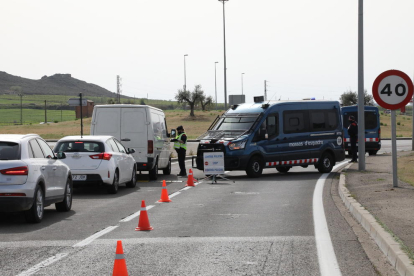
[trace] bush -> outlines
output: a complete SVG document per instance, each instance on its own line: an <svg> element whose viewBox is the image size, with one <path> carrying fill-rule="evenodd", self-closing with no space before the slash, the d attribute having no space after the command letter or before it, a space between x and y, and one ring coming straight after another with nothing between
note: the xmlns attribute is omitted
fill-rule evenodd
<svg viewBox="0 0 414 276"><path fill-rule="evenodd" d="M58 123L57 119L56 121L55 119L54 123Z"/></svg>
<svg viewBox="0 0 414 276"><path fill-rule="evenodd" d="M397 122L397 125L401 125L401 123L399 122Z"/></svg>

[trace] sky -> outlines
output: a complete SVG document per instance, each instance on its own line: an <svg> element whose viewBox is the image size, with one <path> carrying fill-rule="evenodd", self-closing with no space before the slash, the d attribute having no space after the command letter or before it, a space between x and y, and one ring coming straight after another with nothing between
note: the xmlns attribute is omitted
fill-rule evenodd
<svg viewBox="0 0 414 276"><path fill-rule="evenodd" d="M223 3L216 0L122 0L115 1L97 0L5 0L0 2L0 71L30 79L38 79L58 73L70 74L75 78L98 85L113 92L117 89L117 75L121 76L122 94L138 98L173 100L178 90L183 88L185 78L188 91L193 90L195 85L201 85L205 93L216 99L215 79L217 83L217 102L224 103ZM358 0L297 0L293 1L271 0L248 1L244 0L230 0L225 3L227 71L227 95L245 94L247 103L264 94L265 80L267 84L267 100L297 100L313 97L317 99L338 100L343 92L358 90ZM414 0L364 0L364 86L370 94L373 82L380 73L392 69L403 71L412 78L414 74Z"/></svg>

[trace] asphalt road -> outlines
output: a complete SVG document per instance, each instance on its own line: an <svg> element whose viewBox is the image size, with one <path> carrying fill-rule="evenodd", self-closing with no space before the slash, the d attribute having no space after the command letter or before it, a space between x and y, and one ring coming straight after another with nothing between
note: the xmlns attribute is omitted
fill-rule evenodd
<svg viewBox="0 0 414 276"><path fill-rule="evenodd" d="M376 275L376 271L363 250L358 238L334 201L332 194L338 181L338 174L332 172L323 183L323 207L330 235L315 233L315 227L322 225L314 216L316 212L314 205L315 188L321 175L313 168L294 168L287 174L278 173L275 169L266 169L262 178L250 179L242 172L228 172L229 181L219 180L215 185L204 179L197 187L185 188L187 178L176 178L177 164L173 164L173 175L160 177L160 181L149 182L147 174L138 175L138 186L132 189L121 187L117 195L108 195L105 190L94 187L74 189L73 210L68 213L57 213L53 207L48 207L42 224L26 224L22 215L0 215L0 266L2 275L108 275L112 273L117 239L123 241L124 254L130 275L319 275L324 261L318 258L318 251L324 249L327 240L333 245L332 255L343 275ZM147 204L149 221L154 231L135 231L139 219L137 215L143 199ZM160 199L162 178L166 181L172 203L155 203ZM195 178L203 178L202 172L195 169Z"/></svg>

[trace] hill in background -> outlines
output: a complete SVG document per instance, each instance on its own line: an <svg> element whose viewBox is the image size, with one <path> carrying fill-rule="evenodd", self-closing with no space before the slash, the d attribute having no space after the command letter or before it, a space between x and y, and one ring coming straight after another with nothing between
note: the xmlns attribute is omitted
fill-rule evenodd
<svg viewBox="0 0 414 276"><path fill-rule="evenodd" d="M5 72L0 72L0 94L14 94L23 93L26 95L54 95L77 96L81 93L90 96L116 98L116 93L110 91L97 85L93 84L71 77L71 74L57 74L50 76L44 76L38 80L34 80L11 75Z"/></svg>

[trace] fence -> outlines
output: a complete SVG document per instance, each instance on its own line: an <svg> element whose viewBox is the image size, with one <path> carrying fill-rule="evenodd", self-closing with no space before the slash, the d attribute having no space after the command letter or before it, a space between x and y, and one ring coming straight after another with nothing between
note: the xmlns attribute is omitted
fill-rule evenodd
<svg viewBox="0 0 414 276"><path fill-rule="evenodd" d="M52 105L46 106L46 111L44 105L42 110L39 106L24 106L21 108L16 108L16 106L8 106L2 105L0 111L0 125L7 125L36 124L44 122L54 122L71 121L75 120L75 111L73 107Z"/></svg>

